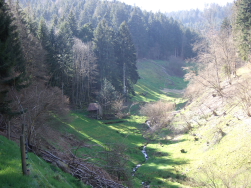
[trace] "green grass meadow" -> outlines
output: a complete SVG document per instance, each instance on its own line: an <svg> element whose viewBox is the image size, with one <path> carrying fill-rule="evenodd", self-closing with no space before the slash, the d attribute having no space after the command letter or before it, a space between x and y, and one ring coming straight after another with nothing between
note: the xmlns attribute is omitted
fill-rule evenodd
<svg viewBox="0 0 251 188"><path fill-rule="evenodd" d="M167 148L173 147L183 141L176 142L165 139L163 135L157 140L148 140L141 135L149 128L145 124L146 118L139 115L140 106L148 102L163 100L175 102L179 108L187 102L181 98L181 95L174 93L166 93L161 90L166 88L173 89L184 89L187 83L180 78L168 75L162 69L167 62L161 61L155 61L154 63L150 60L145 60L138 63L138 70L141 78L135 86L136 95L131 99L135 104L130 108L131 115L128 119L124 119L118 123L107 123L108 120L100 120L90 119L85 110L75 111L71 113L71 121L67 122L59 117L54 117L54 121L51 126L60 133L58 135L71 135L81 143L83 147L78 147L78 145L71 146L72 151L78 156L84 158L88 158L88 161L99 165L100 161L98 156L111 144L123 145L126 149L124 154L128 160L128 169L132 174L132 169L138 164L142 164L135 174L132 178L134 187L138 188L142 187L142 181L157 187L170 187L177 188L182 186L176 180L183 179L182 175L178 167L189 162L183 158L174 158L171 151ZM66 174L56 167L52 166L30 152L28 161L31 174L26 177L22 175L21 168L20 151L16 143L12 142L1 136L0 141L0 185L5 188L14 187L32 187L88 187L81 183L69 174ZM52 140L45 140L56 148L62 151L64 149L60 143ZM144 145L147 145L147 152L150 158L146 161L141 149ZM144 97L141 93L147 93ZM169 134L168 131L162 134ZM119 120L109 120L113 121Z"/></svg>
<svg viewBox="0 0 251 188"><path fill-rule="evenodd" d="M75 178L69 174L63 172L58 168L46 162L32 153L28 153L28 161L27 159L28 168L30 171L30 176L23 176L22 171L20 150L18 146L15 142L11 141L4 137L0 135L0 187L3 188L52 188L56 187L75 188L88 187Z"/></svg>
<svg viewBox="0 0 251 188"><path fill-rule="evenodd" d="M150 183L152 185L167 187L178 187L181 185L172 181L183 176L176 170L177 166L187 163L182 159L173 159L171 154L166 151L166 147L171 144L177 144L170 141L164 140L152 141L150 142L143 137L142 134L148 128L144 123L146 118L138 115L139 113L140 106L147 102L162 100L165 100L175 102L177 106L181 106L186 102L181 97L181 95L174 93L166 93L162 91L164 88L175 89L184 89L187 83L180 78L168 75L160 68L168 62L160 61L155 61L154 65L151 60L148 61L140 62L138 66L138 70L141 78L135 86L136 96L132 99L136 104L130 109L131 115L128 119L124 119L122 123L103 124L108 121L89 119L86 112L72 112L73 121L70 123L65 123L61 128L62 133L67 134L73 134L80 139L84 140L85 144L94 146L90 148L84 147L78 150L78 156L88 155L91 156L95 156L105 148L107 144L112 143L121 144L127 147L125 154L129 160L129 169L133 169L138 164L142 164L133 178L134 186L137 187L142 187L142 181ZM147 151L150 157L146 163L144 156L141 151L143 146L148 144ZM95 157L89 162L99 162ZM146 96L142 96L141 93L147 93ZM160 146L160 141L165 147ZM156 66L157 62L160 66ZM168 80L172 80L173 84Z"/></svg>
<svg viewBox="0 0 251 188"><path fill-rule="evenodd" d="M88 161L90 162L99 163L97 153L102 152L109 143L121 144L126 146L125 154L129 160L128 167L130 171L138 164L142 164L142 165L135 174L133 178L134 187L142 187L142 181L151 183L151 185L158 185L158 186L178 188L180 184L170 181L180 176L179 172L175 170L177 166L186 163L183 159L173 159L171 155L165 149L170 145L174 144L176 143L166 140L150 141L145 139L141 134L148 128L144 123L146 119L140 116L134 115L128 119L124 119L122 123L103 124L108 121L102 120L96 120L88 118L86 113L82 112L75 112L71 114L74 119L71 123L64 123L59 129L64 134L72 134L84 142L84 144L93 147L83 147L76 152L79 157L84 156L94 156ZM143 146L148 144L147 151L149 155L149 159L146 161L141 151ZM161 141L162 145L159 145Z"/></svg>
<svg viewBox="0 0 251 188"><path fill-rule="evenodd" d="M168 62L164 61L155 61L149 60L145 60L143 61L139 61L137 65L138 65L138 71L141 79L140 79L134 87L135 88L136 96L133 97L133 101L144 102L149 102L161 100L172 101L178 103L182 103L181 99L181 95L179 95L172 93L166 93L162 90L166 88L170 89L174 89L181 90L186 88L187 84L188 83L183 80L184 79L179 77L171 76L165 68L167 66ZM146 94L145 96L143 95Z"/></svg>

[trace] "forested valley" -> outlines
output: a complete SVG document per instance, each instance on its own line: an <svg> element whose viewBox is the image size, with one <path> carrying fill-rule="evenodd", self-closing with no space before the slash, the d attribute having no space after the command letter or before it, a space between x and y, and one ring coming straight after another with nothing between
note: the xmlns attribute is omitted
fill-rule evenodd
<svg viewBox="0 0 251 188"><path fill-rule="evenodd" d="M195 10L166 13L145 11L136 6L127 5L118 1L98 0L0 0L0 184L4 187L172 187L251 187L250 165L248 144L251 144L249 127L251 114L250 57L250 4L248 0L238 0L223 7L215 4L208 5L204 10Z"/></svg>

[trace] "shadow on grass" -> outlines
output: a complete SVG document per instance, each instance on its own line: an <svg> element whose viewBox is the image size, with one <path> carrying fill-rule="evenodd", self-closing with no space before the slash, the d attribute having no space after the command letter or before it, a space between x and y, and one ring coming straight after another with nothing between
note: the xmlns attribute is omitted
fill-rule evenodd
<svg viewBox="0 0 251 188"><path fill-rule="evenodd" d="M141 146L145 145L148 141L142 136L142 132L139 130L144 130L145 125L143 119L123 120L126 122L115 124L104 124L100 121L91 119L81 114L74 114L75 118L72 123L64 123L64 126L59 129L64 133L69 133L75 135L80 140L84 140L86 147L81 147L77 153L79 157L85 158L90 157L89 163L90 162L102 165L103 161L101 161L99 153L104 152L106 145L114 143L124 145L127 147L125 153L127 156L129 161L129 165L131 169L138 164L144 164L135 175L136 178L141 181L148 181L152 185L157 185L161 187L178 187L171 181L178 181L185 178L184 176L175 170L175 166L185 164L188 162L178 159L172 159L167 152L163 151L162 147L158 145L160 141L166 148L171 144L175 144L178 142L182 142L186 140L173 141L167 140L160 140L157 142L149 141L159 147L148 149L150 159L144 163L145 159L141 151Z"/></svg>
<svg viewBox="0 0 251 188"><path fill-rule="evenodd" d="M137 129L142 125L140 123L132 122L126 122L129 120L122 120L125 122L114 124L103 124L103 121L100 121L88 118L81 114L74 114L75 118L71 123L61 122L58 120L61 126L57 125L53 128L55 128L64 134L71 134L75 136L79 141L84 141L86 145L98 145L103 146L108 143L120 143L128 146L128 148L137 148L141 144L145 142L145 140L142 136L141 132ZM95 155L95 150L93 152Z"/></svg>
<svg viewBox="0 0 251 188"><path fill-rule="evenodd" d="M172 93L173 92L169 92L165 94L169 97L176 98L182 98L182 94Z"/></svg>
<svg viewBox="0 0 251 188"><path fill-rule="evenodd" d="M184 101L186 102L180 103L176 106L176 110L180 110L185 107L188 101Z"/></svg>
<svg viewBox="0 0 251 188"><path fill-rule="evenodd" d="M146 183L149 184L154 187L170 187L177 188L181 186L182 181L186 180L186 176L182 174L183 173L178 171L180 165L188 164L189 161L187 161L183 159L173 159L171 155L167 152L165 150L166 147L171 144L175 144L179 142L183 142L186 140L184 139L182 140L172 141L162 140L152 143L149 144L149 147L147 147L147 151L149 158L140 168L135 175L136 178L140 179L144 182L148 182Z"/></svg>

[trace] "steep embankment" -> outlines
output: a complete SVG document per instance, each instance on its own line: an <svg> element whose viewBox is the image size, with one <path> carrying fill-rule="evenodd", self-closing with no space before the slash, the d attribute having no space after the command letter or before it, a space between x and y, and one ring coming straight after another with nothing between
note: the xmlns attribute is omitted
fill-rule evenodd
<svg viewBox="0 0 251 188"><path fill-rule="evenodd" d="M23 176L22 173L21 160L21 156L19 148L15 142L11 141L0 135L0 187L12 187L19 188L23 187L28 188L39 188L58 187L73 188L88 187L83 185L80 181L73 177L69 174L61 171L58 167L51 165L32 153L28 153L28 157L27 161L28 167L27 167L30 171L30 176Z"/></svg>
<svg viewBox="0 0 251 188"><path fill-rule="evenodd" d="M248 169L251 167L250 157L251 151L249 147L251 143L251 130L250 132L251 118L247 115L251 104L250 67L246 66L241 68L237 71L237 77L233 79L231 85L226 81L222 82L222 96L217 95L213 89L207 88L201 88L199 94L191 100L189 105L177 112L172 124L174 135L164 129L158 140L159 144L155 141L148 144L148 149L153 149L152 158L148 163L139 169L139 173L143 173L151 171L155 173L155 177L159 177L159 183L170 181L182 183L182 187L210 186L227 187L236 187L250 186L251 175ZM176 90L169 81L170 77L166 80L163 74L168 75L158 66L152 67L150 62L139 62L139 68L142 78L136 87L136 91L144 93L146 91L141 88L150 88L158 93L167 92L167 96L177 96L177 94L182 94L182 90ZM146 101L152 101L153 92L140 98L149 97ZM160 99L169 99L165 96ZM156 171L151 168L155 165ZM164 83L168 84L165 87Z"/></svg>
<svg viewBox="0 0 251 188"><path fill-rule="evenodd" d="M222 83L223 88L222 92L223 96L217 95L213 89L205 89L198 97L193 99L191 103L177 115L174 120L174 128L178 131L184 130L188 133L180 135L174 139L178 142L167 147L167 151L171 154L173 158L180 158L187 162L178 168L187 177L185 184L192 186L190 187L201 186L232 187L247 187L251 186L250 182L251 176L249 170L251 166L250 156L251 154L250 146L251 142L251 130L250 132L251 118L247 115L250 108L251 91L250 84L250 68L247 66L239 69L237 73L238 77L234 78L231 85L226 81Z"/></svg>

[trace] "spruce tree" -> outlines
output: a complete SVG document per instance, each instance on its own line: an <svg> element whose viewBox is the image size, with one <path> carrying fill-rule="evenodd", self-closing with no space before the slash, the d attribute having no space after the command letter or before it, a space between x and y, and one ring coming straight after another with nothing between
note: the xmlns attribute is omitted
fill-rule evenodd
<svg viewBox="0 0 251 188"><path fill-rule="evenodd" d="M119 76L121 81L120 85L122 85L123 89L123 94L127 95L128 94L134 94L133 84L137 84L136 83L139 78L136 65L137 58L136 57L136 52L129 29L129 28L126 22L124 22L120 25L119 32L119 33L117 37L118 44L117 51L117 61L119 72Z"/></svg>
<svg viewBox="0 0 251 188"><path fill-rule="evenodd" d="M135 45L135 47L137 51L137 56L140 58L145 57L147 52L147 41L148 41L146 24L145 23L143 17L143 15L140 9L134 8L134 9L131 14L131 16L128 22L133 41Z"/></svg>
<svg viewBox="0 0 251 188"><path fill-rule="evenodd" d="M84 24L80 29L78 33L78 38L79 38L84 42L88 42L92 41L93 37L94 37L93 34L93 29L92 24L88 23L86 24Z"/></svg>
<svg viewBox="0 0 251 188"><path fill-rule="evenodd" d="M71 11L68 18L68 23L70 28L73 35L73 36L77 36L78 34L77 25L76 18L73 12L73 10L71 10Z"/></svg>
<svg viewBox="0 0 251 188"><path fill-rule="evenodd" d="M60 27L60 28L59 32L57 36L54 35L52 30L49 37L51 39L50 44L50 49L48 50L49 54L49 58L51 58L49 66L50 66L50 72L51 76L50 83L53 86L57 86L61 88L64 92L64 94L68 95L70 98L71 94L72 82L73 72L72 68L73 62L73 51L72 53L73 39L72 32L68 23L67 22L63 22Z"/></svg>
<svg viewBox="0 0 251 188"><path fill-rule="evenodd" d="M239 48L241 57L245 60L249 60L250 59L249 55L251 48L251 31L250 33L251 25L251 4L250 0L239 0L236 2L237 8L237 19L236 17L237 28L240 32L239 41Z"/></svg>
<svg viewBox="0 0 251 188"><path fill-rule="evenodd" d="M103 81L105 78L115 86L117 81L116 77L117 71L116 61L115 57L114 44L115 34L114 30L110 27L108 25L105 19L103 19L98 25L94 32L94 42L93 40L94 46L94 51L97 58L97 62L99 75L99 89L101 85L102 86Z"/></svg>
<svg viewBox="0 0 251 188"><path fill-rule="evenodd" d="M37 33L38 38L41 42L44 48L46 48L48 44L48 38L49 32L44 19L42 18L40 21Z"/></svg>
<svg viewBox="0 0 251 188"><path fill-rule="evenodd" d="M25 64L22 55L22 53L17 31L16 26L13 25L13 19L11 15L7 5L4 0L0 0L0 114L6 117L10 118L19 112L13 112L9 106L11 101L7 100L8 92L12 89L20 89L25 86Z"/></svg>

